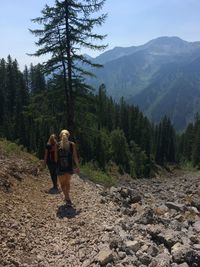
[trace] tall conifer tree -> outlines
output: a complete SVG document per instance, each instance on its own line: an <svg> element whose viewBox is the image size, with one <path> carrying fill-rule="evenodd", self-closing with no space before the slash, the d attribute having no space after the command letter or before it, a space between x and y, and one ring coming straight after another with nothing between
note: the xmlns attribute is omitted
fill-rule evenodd
<svg viewBox="0 0 200 267"><path fill-rule="evenodd" d="M86 75L91 75L91 73L83 68L85 63L97 67L101 65L92 63L88 58L81 54L80 49L83 47L95 50L100 50L106 47L103 45L99 45L97 41L103 40L105 36L93 33L94 26L101 26L105 20L106 14L99 15L95 18L93 14L100 11L104 4L105 0L60 0L56 0L53 8L46 5L42 12L42 16L33 20L33 21L42 25L43 29L31 30L31 31L36 37L40 37L36 44L40 47L34 54L36 56L51 54L51 57L44 63L45 71L50 72L54 72L56 71L62 73L67 106L67 122L68 126L73 133L74 129L74 116L75 94L75 83L84 83L83 76Z"/></svg>
<svg viewBox="0 0 200 267"><path fill-rule="evenodd" d="M1 59L0 62L0 125L1 123L0 131L1 135L3 131L4 118L5 114L5 99L6 95L4 94L6 94L5 90L6 86L6 63L4 59Z"/></svg>

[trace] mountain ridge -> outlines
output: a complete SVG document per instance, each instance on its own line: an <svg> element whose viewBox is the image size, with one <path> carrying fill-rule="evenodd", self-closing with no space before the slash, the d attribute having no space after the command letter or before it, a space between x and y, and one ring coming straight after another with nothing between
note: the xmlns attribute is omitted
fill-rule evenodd
<svg viewBox="0 0 200 267"><path fill-rule="evenodd" d="M154 121L158 122L160 118L155 119L155 117L152 113L152 109L156 113L163 115L161 116L167 115L160 111L159 98L155 99L154 98L150 104L146 99L145 94L154 84L158 91L159 91L157 95L163 94L163 100L166 93L166 96L173 86L173 83L180 84L183 89L182 96L186 95L184 92L186 89L179 78L186 76L188 79L189 88L198 75L186 75L186 70L190 72L190 67L194 68L195 65L189 65L196 61L196 71L198 74L198 65L200 61L200 41L189 42L177 37L165 37L167 36L154 39L140 46L132 46L124 48L118 47L112 49L105 52L94 59L94 62L104 64L104 68L93 71L97 78L98 79L88 79L89 84L96 88L97 88L103 83L106 85L107 91L115 100L119 100L122 96L131 104L138 105L141 110L150 118ZM183 130L196 112L200 111L200 102L196 105L195 109L191 108L188 112L192 112L190 118L181 123L174 118L178 117L174 114L182 107L173 108L175 113L171 114L170 117L177 130ZM174 71L174 75L168 75L169 81L164 84L158 77L163 75L163 71L168 68ZM187 99L187 105L193 105L194 100ZM140 96L145 103L141 106ZM171 109L170 102L168 100L168 108ZM199 83L196 83L197 89L199 88ZM181 105L180 100L176 105ZM149 106L144 109L144 105ZM173 94L171 94L171 98L173 99Z"/></svg>
<svg viewBox="0 0 200 267"><path fill-rule="evenodd" d="M138 51L141 50L151 47L152 45L159 44L159 43L162 44L168 42L169 40L174 42L174 43L178 44L178 43L182 45L182 47L184 43L186 48L189 45L199 45L200 47L200 41L191 42L187 41L175 36L170 37L168 36L163 36L151 40L141 45L135 46L123 47L117 46L104 52L98 56L93 58L94 60L99 62L104 63L110 61L109 59L105 59L107 60L105 62L101 59L103 58L104 59L107 55L112 60L118 58L122 56L129 55ZM125 53L120 56L118 54L117 57L114 53L118 53L120 51L121 53L122 49L124 52Z"/></svg>

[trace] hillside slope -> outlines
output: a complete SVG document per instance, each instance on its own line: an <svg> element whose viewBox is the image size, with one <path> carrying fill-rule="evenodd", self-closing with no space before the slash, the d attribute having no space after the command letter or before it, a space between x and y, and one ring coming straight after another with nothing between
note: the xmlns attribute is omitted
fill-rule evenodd
<svg viewBox="0 0 200 267"><path fill-rule="evenodd" d="M200 266L200 219L199 215L200 207L199 198L200 194L199 173L181 173L175 177L171 174L164 178L160 178L135 180L126 184L117 187L105 188L74 175L72 181L71 197L73 202L73 208L68 208L64 206L62 194L46 194L51 184L48 172L41 171L30 162L15 156L9 157L1 154L0 161L2 168L0 175L0 257L1 266L39 267L46 266L59 267L63 266L70 267L97 267L104 266L108 267L137 266L163 267L171 266L175 267L182 263L186 266Z"/></svg>
<svg viewBox="0 0 200 267"><path fill-rule="evenodd" d="M192 61L184 64L170 64L163 67L160 70L154 77L151 84L140 93L134 97L129 99L129 103L133 103L139 106L142 111L151 119L155 122L159 122L164 115L170 116L172 122L175 126L177 130L183 130L187 124L193 120L196 113L200 111L200 57Z"/></svg>
<svg viewBox="0 0 200 267"><path fill-rule="evenodd" d="M187 125L193 119L196 112L200 112L200 101L199 97L200 91L199 71L200 59L200 42L188 42L176 37L160 37L140 46L124 48L119 47L106 52L94 59L95 62L104 64L104 68L93 70L97 78L89 79L88 82L97 89L103 83L105 84L107 91L114 99L119 100L122 96L131 104L138 105L141 110L151 119L157 123L163 115L168 115L173 122L177 130L183 130Z"/></svg>

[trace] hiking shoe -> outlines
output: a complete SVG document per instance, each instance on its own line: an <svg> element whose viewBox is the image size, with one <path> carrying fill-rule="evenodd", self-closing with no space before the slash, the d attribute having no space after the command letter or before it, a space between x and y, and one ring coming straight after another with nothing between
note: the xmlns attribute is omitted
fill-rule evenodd
<svg viewBox="0 0 200 267"><path fill-rule="evenodd" d="M70 199L66 200L66 206L72 206L72 203Z"/></svg>
<svg viewBox="0 0 200 267"><path fill-rule="evenodd" d="M60 193L61 192L59 188L58 187L54 187L53 190L55 193Z"/></svg>
<svg viewBox="0 0 200 267"><path fill-rule="evenodd" d="M53 187L49 189L48 193L51 194L55 194L60 193L60 190L58 188L54 187Z"/></svg>

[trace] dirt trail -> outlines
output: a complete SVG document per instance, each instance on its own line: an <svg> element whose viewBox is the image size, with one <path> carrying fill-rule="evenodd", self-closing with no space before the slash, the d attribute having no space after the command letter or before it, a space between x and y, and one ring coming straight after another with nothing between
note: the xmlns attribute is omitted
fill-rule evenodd
<svg viewBox="0 0 200 267"><path fill-rule="evenodd" d="M109 223L116 219L116 214L112 214L112 203L108 204L101 204L98 193L99 189L95 186L82 180L76 174L72 178L71 196L73 203L73 208L65 209L62 193L58 194L49 194L45 192L52 185L47 174L42 176L24 179L13 186L13 192L9 193L1 192L1 228L2 250L0 253L4 260L3 266L20 266L81 266L80 259L91 257L95 250L95 242L100 239L104 223ZM82 248L80 251L80 244Z"/></svg>
<svg viewBox="0 0 200 267"><path fill-rule="evenodd" d="M176 177L157 178L149 180L136 180L126 186L114 187L107 189L74 175L72 179L71 196L74 208L65 208L62 193L50 194L45 192L51 187L51 183L48 172L30 175L35 171L23 171L23 161L14 168L7 178L9 183L5 182L6 174L14 163L4 159L0 161L4 164L0 174L0 183L2 180L4 185L0 187L0 266L39 267L45 267L49 266L56 267L97 267L101 266L112 267L134 266L139 267L174 267L178 266L187 267L200 267L200 219L199 215L200 173L186 173L180 174Z"/></svg>

